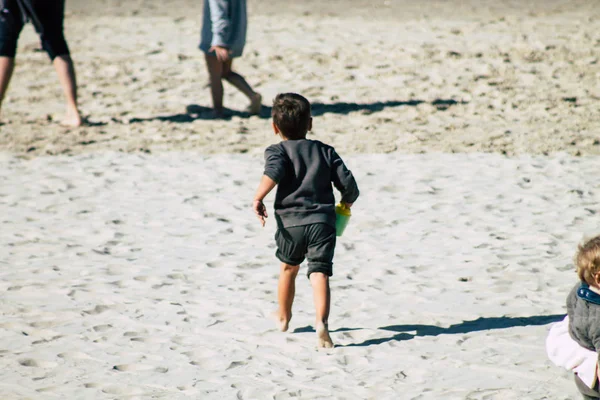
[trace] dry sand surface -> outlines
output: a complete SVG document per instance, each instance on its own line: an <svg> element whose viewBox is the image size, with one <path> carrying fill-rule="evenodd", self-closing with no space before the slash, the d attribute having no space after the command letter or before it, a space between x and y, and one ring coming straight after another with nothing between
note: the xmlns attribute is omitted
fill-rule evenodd
<svg viewBox="0 0 600 400"><path fill-rule="evenodd" d="M78 70L82 110L91 123L80 129L61 129L62 101L57 79L30 26L21 35L17 69L1 113L0 140L0 399L433 399L506 400L579 399L570 374L548 362L543 344L550 324L564 317L566 295L577 279L571 262L578 241L598 231L600 150L599 88L600 12L596 1L464 1L250 1L250 26L246 54L235 65L266 99L262 116L248 117L243 96L226 86L226 105L233 110L230 120L207 120L210 102L203 56L197 49L202 2L186 0L146 1L67 0L66 32ZM261 174L263 147L276 141L270 129L268 101L280 91L299 91L313 101L314 137L335 145L355 174L362 192L347 230L338 243L332 282L332 350L317 350L311 290L302 267L289 333L278 332L268 315L275 309L278 266L274 253L274 220L263 230L248 206Z"/></svg>
<svg viewBox="0 0 600 400"><path fill-rule="evenodd" d="M564 151L574 154L599 154L600 108L600 9L596 1L412 1L398 0L300 1L250 1L249 37L244 57L234 64L264 96L266 107L278 91L300 91L314 103L315 134L346 152L501 152L512 154ZM267 106L262 118L245 115L246 99L230 87L226 87L226 104L235 111L230 121L207 120L210 103L204 60L198 46L202 5L200 0L107 1L67 0L66 33L78 71L82 110L92 125L75 131L58 127L63 111L60 87L44 52L34 51L40 46L31 26L22 32L17 67L1 116L10 123L1 127L0 148L30 155L72 153L105 149L120 151L158 151L168 149L200 149L204 152L252 152L270 140Z"/></svg>
<svg viewBox="0 0 600 400"><path fill-rule="evenodd" d="M4 399L289 399L578 399L570 375L548 362L543 346L549 323L563 317L565 296L577 279L570 261L577 241L597 228L599 193L594 187L600 159L568 156L507 158L496 154L396 155L357 155L347 159L364 191L345 234L339 241L332 281L331 334L337 348L317 351L311 290L302 267L290 332L280 333L268 316L275 308L278 267L274 254L274 222L263 229L248 207L262 164L260 157L249 155L201 155L177 152L149 155L110 153L45 157L27 161L8 155L0 157L0 209L2 213L0 280L2 315L0 326L0 397Z"/></svg>

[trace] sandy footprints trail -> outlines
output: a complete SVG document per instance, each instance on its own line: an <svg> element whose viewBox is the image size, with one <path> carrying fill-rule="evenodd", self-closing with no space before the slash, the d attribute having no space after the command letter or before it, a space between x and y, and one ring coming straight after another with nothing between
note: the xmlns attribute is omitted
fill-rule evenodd
<svg viewBox="0 0 600 400"><path fill-rule="evenodd" d="M316 351L310 284L301 270L289 333L278 333L268 316L275 306L277 266L274 256L274 220L263 230L248 206L262 168L262 159L249 155L205 156L183 153L140 155L107 153L72 157L39 158L28 161L5 155L0 158L0 286L2 309L0 320L0 391L3 398L291 398L392 398L399 391L414 399L443 398L535 399L573 391L569 377L549 365L542 350L547 324L564 312L563 302L574 275L569 265L575 241L597 229L598 191L594 178L598 160L565 156L508 158L497 155L380 155L347 157L364 193L344 237L340 239L332 283L331 333L336 349Z"/></svg>

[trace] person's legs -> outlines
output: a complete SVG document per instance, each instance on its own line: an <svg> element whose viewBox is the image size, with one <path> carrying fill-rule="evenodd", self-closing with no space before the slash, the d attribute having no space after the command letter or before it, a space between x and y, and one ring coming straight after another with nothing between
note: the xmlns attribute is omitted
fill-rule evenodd
<svg viewBox="0 0 600 400"><path fill-rule="evenodd" d="M211 92L213 104L213 109L216 117L223 117L223 87L221 79L223 71L223 63L218 60L216 56L205 54L206 63L209 75Z"/></svg>
<svg viewBox="0 0 600 400"><path fill-rule="evenodd" d="M277 318L279 322L281 331L287 331L292 315L292 307L295 295L295 280L299 270L299 265L290 265L282 262L281 267L278 285L278 299L279 307L277 313Z"/></svg>
<svg viewBox="0 0 600 400"><path fill-rule="evenodd" d="M65 96L66 104L66 114L62 124L66 126L77 127L81 125L82 121L77 104L77 88L75 70L71 57L68 55L60 55L54 58L53 64L58 75Z"/></svg>
<svg viewBox="0 0 600 400"><path fill-rule="evenodd" d="M328 329L328 320L330 309L330 297L329 276L321 272L312 272L309 277L313 290L313 294L316 316L316 324L315 328L317 333L318 341L318 347L329 348L333 347L333 343L330 337Z"/></svg>
<svg viewBox="0 0 600 400"><path fill-rule="evenodd" d="M33 7L32 12L36 13L33 21L36 28L40 32L42 46L49 56L53 64L64 92L66 107L66 114L62 124L66 126L76 127L81 125L82 121L78 108L77 101L77 87L75 70L68 46L63 33L64 11L64 0L56 1L46 1L36 0L31 3Z"/></svg>
<svg viewBox="0 0 600 400"><path fill-rule="evenodd" d="M0 109L8 87L10 82L11 77L14 70L15 58L13 57L0 56Z"/></svg>
<svg viewBox="0 0 600 400"><path fill-rule="evenodd" d="M244 77L240 75L232 70L232 59L230 59L223 64L222 77L239 90L250 99L250 105L248 111L252 114L256 114L260 113L262 97L259 93L255 92L247 82Z"/></svg>

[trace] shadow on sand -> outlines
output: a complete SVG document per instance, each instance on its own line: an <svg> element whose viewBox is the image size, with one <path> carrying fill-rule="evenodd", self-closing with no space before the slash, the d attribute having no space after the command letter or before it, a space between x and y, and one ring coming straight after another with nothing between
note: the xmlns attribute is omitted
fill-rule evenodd
<svg viewBox="0 0 600 400"><path fill-rule="evenodd" d="M312 116L315 117L330 113L335 114L342 114L346 115L352 112L361 112L368 114L379 112L387 108L395 107L416 106L425 102L421 100L410 100L406 101L391 101L368 103L351 103L341 102L329 104L319 103L312 103L311 108ZM176 123L189 123L199 120L210 120L215 119L211 108L193 104L186 106L186 112L178 114L145 118L131 118L128 123L136 123L152 121L158 121ZM467 104L467 102L450 99L436 99L430 103L440 111L445 110L452 106L460 104ZM251 113L225 109L223 119L228 120L233 117L248 118L252 117ZM271 116L271 107L263 106L262 107L258 117L264 119L269 119Z"/></svg>
<svg viewBox="0 0 600 400"><path fill-rule="evenodd" d="M336 347L359 347L377 345L392 341L402 341L424 336L435 336L447 334L462 334L479 331L499 329L505 329L515 327L534 326L545 325L562 320L565 314L556 314L552 315L546 315L526 317L495 317L481 318L471 321L464 321L446 328L439 327L431 325L412 324L402 325L392 325L377 328L380 330L400 332L390 337L378 338L366 340L360 343L349 344L341 346L336 345ZM314 328L310 326L300 328L296 328L292 333L314 332ZM363 328L340 328L330 332L340 332L358 330ZM415 333L406 333L408 332L417 332Z"/></svg>

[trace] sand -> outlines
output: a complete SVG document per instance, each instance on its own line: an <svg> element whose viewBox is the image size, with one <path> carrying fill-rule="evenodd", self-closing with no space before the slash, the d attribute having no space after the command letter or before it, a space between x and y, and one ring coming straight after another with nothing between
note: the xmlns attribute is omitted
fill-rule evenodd
<svg viewBox="0 0 600 400"><path fill-rule="evenodd" d="M78 130L58 127L63 109L55 75L29 26L21 36L17 69L1 114L6 123L0 129L0 399L463 399L498 400L579 399L570 374L548 362L543 343L551 323L564 317L566 295L576 281L571 257L582 238L598 233L598 96L599 13L593 1L500 2L310 1L296 3L252 1L248 48L236 65L267 101L280 91L300 91L314 103L314 138L334 144L355 174L362 192L345 233L338 243L332 280L331 336L337 347L317 350L311 289L302 265L289 332L281 333L269 317L276 306L277 264L272 217L263 229L249 207L262 170L262 150L274 141L266 106L261 117L244 115L245 98L228 87L225 102L234 111L230 120L207 120L210 103L203 60L197 48L201 3L181 0L132 2L68 0L67 36L77 64L82 108L91 124ZM273 195L265 201L272 212Z"/></svg>
<svg viewBox="0 0 600 400"><path fill-rule="evenodd" d="M543 344L549 324L563 317L565 295L575 281L571 260L575 245L584 235L597 229L598 197L595 174L600 166L598 158L563 156L507 158L501 155L356 155L347 160L364 190L349 226L339 242L332 281L331 334L337 348L317 351L311 290L301 268L293 317L288 334L279 332L268 314L275 309L278 267L274 254L274 224L271 219L264 230L248 207L263 161L253 155L203 155L175 152L146 156L108 152L75 156L42 157L27 161L8 154L0 159L2 228L1 237L2 344L0 348L0 392L3 398L233 398L448 399L576 399L570 375L547 362Z"/></svg>

